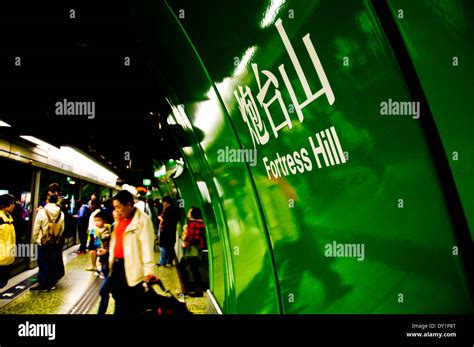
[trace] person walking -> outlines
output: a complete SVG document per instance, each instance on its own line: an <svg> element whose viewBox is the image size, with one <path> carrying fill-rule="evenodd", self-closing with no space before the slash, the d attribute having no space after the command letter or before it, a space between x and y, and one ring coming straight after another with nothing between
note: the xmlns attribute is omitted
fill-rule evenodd
<svg viewBox="0 0 474 347"><path fill-rule="evenodd" d="M115 315L136 315L144 310L143 302L144 292L143 282L157 281L157 277L154 273L154 234L152 222L148 215L134 206L135 202L132 194L126 190L122 190L113 197L113 204L115 209L119 214L120 218L111 235L109 251L110 273L110 289L115 302Z"/></svg>

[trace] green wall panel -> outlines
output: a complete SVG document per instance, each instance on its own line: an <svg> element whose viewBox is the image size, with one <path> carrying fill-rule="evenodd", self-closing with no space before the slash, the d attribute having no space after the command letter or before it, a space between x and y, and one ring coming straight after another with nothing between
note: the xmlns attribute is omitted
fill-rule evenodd
<svg viewBox="0 0 474 347"><path fill-rule="evenodd" d="M389 3L419 77L428 100L450 164L469 225L472 239L474 236L474 146L471 133L474 128L474 119L472 115L472 108L469 101L474 94L474 67L472 63L474 59L474 48L472 41L474 34L473 16L474 12L474 3L465 0L447 1L416 1L396 0Z"/></svg>
<svg viewBox="0 0 474 347"><path fill-rule="evenodd" d="M149 48L155 53L153 63L169 97L173 121L184 132L182 153L201 193L211 238L214 291L226 313L450 313L473 312L467 289L465 272L459 257L453 253L454 233L438 177L417 114L384 115L384 102L391 106L412 101L396 60L369 1L246 1L226 3L211 0L206 7L198 2L183 1L151 2L141 10L150 18L141 24L156 46ZM225 150L257 150L256 166L219 156ZM316 155L317 134L333 127L337 137L332 135L333 142L322 140L322 152ZM333 245L345 248L345 252L330 257ZM343 154L336 161L338 138ZM350 254L350 245L361 253ZM465 145L460 151L473 155ZM296 72L297 60L303 73ZM463 201L469 206L469 193ZM279 157L286 157L286 168ZM304 105L298 113L297 104ZM456 121L444 118L447 123Z"/></svg>

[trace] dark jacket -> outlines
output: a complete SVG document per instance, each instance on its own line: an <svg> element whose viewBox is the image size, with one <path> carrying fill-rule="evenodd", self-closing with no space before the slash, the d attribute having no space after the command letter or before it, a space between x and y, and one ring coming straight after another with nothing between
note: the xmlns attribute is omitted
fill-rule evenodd
<svg viewBox="0 0 474 347"><path fill-rule="evenodd" d="M177 224L179 220L179 211L175 207L171 205L164 209L161 215L163 220L160 222L159 231L160 247L173 247L176 241L176 230Z"/></svg>

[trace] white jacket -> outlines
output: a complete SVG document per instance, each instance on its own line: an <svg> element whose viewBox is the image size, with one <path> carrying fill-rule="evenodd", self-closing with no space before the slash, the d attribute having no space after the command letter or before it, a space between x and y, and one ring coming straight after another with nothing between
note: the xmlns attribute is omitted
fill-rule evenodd
<svg viewBox="0 0 474 347"><path fill-rule="evenodd" d="M34 223L32 239L32 242L41 245L41 240L43 236L43 230L46 230L48 226L48 219L45 210L49 212L53 221L56 221L60 213L62 217L58 220L61 225L61 234L64 230L64 213L60 212L60 208L57 204L49 203L45 207L38 210Z"/></svg>
<svg viewBox="0 0 474 347"><path fill-rule="evenodd" d="M87 230L88 232L95 227L95 217L101 210L99 209L97 209L93 212L92 212L89 218L88 228Z"/></svg>
<svg viewBox="0 0 474 347"><path fill-rule="evenodd" d="M143 212L136 207L134 216L132 220L125 230L123 238L124 258L124 264L126 277L128 285L132 287L142 282L147 275L154 274L155 263L154 254L154 229L151 219ZM116 241L115 232L112 232L109 250L110 252L109 258L111 273L113 270L115 242Z"/></svg>

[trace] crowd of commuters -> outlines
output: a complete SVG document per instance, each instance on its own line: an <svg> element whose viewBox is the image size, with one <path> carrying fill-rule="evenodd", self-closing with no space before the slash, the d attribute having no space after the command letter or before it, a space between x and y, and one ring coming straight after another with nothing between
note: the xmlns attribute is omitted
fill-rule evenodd
<svg viewBox="0 0 474 347"><path fill-rule="evenodd" d="M177 239L177 226L180 221L180 210L169 196L154 200L132 195L129 191L122 190L110 199L100 202L98 194L93 193L86 202L78 206L77 214L71 216L69 205L62 199L59 184L53 183L48 186L46 199L38 206L33 224L32 240L38 247L38 268L37 285L31 288L32 291L51 291L65 274L62 252L64 247L64 231L66 227L77 230L79 242L78 255L88 254L90 258L90 266L85 269L104 279L100 291L99 315L106 314L110 296L115 299L115 314L122 315L137 314L143 309L141 301L144 293L144 283L157 280L155 273L156 266L170 267L174 266L176 257L175 250ZM197 295L202 295L201 275L199 269L201 253L206 246L204 225L200 208L192 207L187 214L187 219L179 240L183 250L183 255L178 265L183 281L183 292L187 294L189 287L189 277L186 273L189 266L195 282ZM16 198L12 195L6 194L0 196L0 289L8 283L10 266L14 261L11 250L15 246L16 240L13 213ZM155 263L155 244L159 245L160 253L159 262Z"/></svg>

